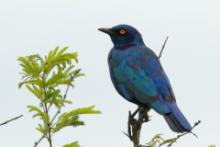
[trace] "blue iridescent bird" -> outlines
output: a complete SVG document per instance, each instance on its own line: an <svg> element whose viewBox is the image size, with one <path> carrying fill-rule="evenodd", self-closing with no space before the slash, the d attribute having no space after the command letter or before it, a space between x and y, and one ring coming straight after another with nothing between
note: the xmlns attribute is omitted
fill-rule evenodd
<svg viewBox="0 0 220 147"><path fill-rule="evenodd" d="M115 88L121 96L127 100L140 106L146 107L150 107L163 116L171 129L176 132L190 132L192 128L190 124L177 106L174 94L171 85L167 76L162 67L160 62L158 58L153 51L144 44L142 37L138 30L131 26L127 25L118 25L111 28L100 28L99 30L109 35L114 45L109 54L108 59L109 66L111 79Z"/></svg>

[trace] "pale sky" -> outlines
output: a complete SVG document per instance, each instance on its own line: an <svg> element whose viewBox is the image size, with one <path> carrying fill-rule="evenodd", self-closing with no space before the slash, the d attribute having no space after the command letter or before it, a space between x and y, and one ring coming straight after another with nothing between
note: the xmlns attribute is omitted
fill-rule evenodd
<svg viewBox="0 0 220 147"><path fill-rule="evenodd" d="M17 60L18 56L36 53L45 54L50 50L58 46L69 46L71 51L78 51L80 62L78 66L82 69L86 76L77 80L75 88L70 90L69 96L74 101L73 105L69 106L66 110L80 106L96 105L97 109L101 110L104 114L98 115L83 116L82 119L86 121L86 126L75 128L68 127L59 133L54 137L54 147L61 147L63 144L78 140L83 147L132 147L131 141L121 132L127 130L127 114L128 110L134 110L136 106L124 100L114 89L109 76L107 61L107 56L112 44L109 37L97 31L98 27L110 27L121 23L133 25L142 33L146 45L150 47L157 53L158 53L167 35L170 36L164 52L161 61L165 70L168 75L175 93L178 104L185 115L192 124L199 119L203 121L194 131L199 137L197 140L193 135L188 135L179 140L175 146L182 147L206 147L210 144L220 145L219 141L220 123L219 107L220 103L219 96L220 70L219 66L220 60L220 2L217 0L186 0L182 1L170 0L132 0L110 0L108 1L100 0L9 0L0 0L0 65L1 69L0 80L1 97L0 110L0 122L24 113L24 117L7 125L0 127L0 147L30 147L41 135L34 129L38 119L32 119L32 114L27 111L26 105L33 104L37 104L37 100L28 91L23 89L19 90L17 84L21 78L19 74L20 68ZM150 111L151 121L143 126L141 137L142 144L148 141L157 133L163 133L165 137L173 137L177 135L170 130L162 117L153 111ZM45 140L38 147L47 147L48 145Z"/></svg>

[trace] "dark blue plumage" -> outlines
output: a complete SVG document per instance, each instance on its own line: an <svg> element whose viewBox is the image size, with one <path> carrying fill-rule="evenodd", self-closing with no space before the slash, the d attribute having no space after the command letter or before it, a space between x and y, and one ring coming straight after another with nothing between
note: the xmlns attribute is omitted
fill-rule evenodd
<svg viewBox="0 0 220 147"><path fill-rule="evenodd" d="M114 85L119 94L127 100L138 105L150 107L163 116L171 129L176 132L185 132L191 131L192 127L177 106L174 94L168 78L162 67L158 58L152 50L145 45L142 38L140 34L134 27L127 25L119 25L108 29L104 28L100 28L99 30L108 34L109 34L114 45L109 54L108 60L111 78Z"/></svg>

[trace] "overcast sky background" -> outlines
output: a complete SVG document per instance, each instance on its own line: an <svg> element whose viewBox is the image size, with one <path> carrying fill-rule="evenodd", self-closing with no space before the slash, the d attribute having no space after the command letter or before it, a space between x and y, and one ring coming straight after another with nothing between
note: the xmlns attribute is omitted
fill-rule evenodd
<svg viewBox="0 0 220 147"><path fill-rule="evenodd" d="M197 139L191 135L188 135L179 140L175 146L182 147L206 147L210 144L215 144L220 147L219 139L220 123L219 107L220 103L219 97L220 69L220 2L217 0L186 0L182 1L170 0L132 0L110 0L106 1L102 0L0 0L0 65L1 69L0 76L0 87L1 91L0 106L0 122L24 113L24 117L7 125L0 127L0 147L31 147L40 135L35 129L38 120L32 120L32 114L27 112L26 105L31 104L37 104L38 101L25 89L18 90L17 84L21 78L19 74L20 68L16 58L21 55L27 55L35 53L45 54L50 50L58 46L70 46L69 51L78 51L80 62L78 66L82 69L86 76L77 80L75 88L70 90L69 95L73 100L74 104L69 106L67 110L73 107L94 105L104 113L100 115L83 116L82 119L86 121L87 125L82 127L74 128L67 128L61 132L54 136L54 146L59 147L64 144L77 140L85 147L131 147L132 145L128 139L122 132L127 130L127 114L128 110L134 110L136 106L126 101L118 95L114 89L110 80L107 63L107 56L112 44L108 36L96 30L100 27L109 27L123 23L133 25L142 33L145 43L157 53L159 52L166 36L170 36L161 60L163 66L169 77L177 99L178 104L192 125L196 120L202 120L202 123L193 131L200 137ZM163 133L165 137L173 137L177 135L170 130L162 117L154 112L150 110L151 121L144 125L141 136L141 142L144 143L148 141L157 133ZM45 140L38 147L47 147L48 145Z"/></svg>

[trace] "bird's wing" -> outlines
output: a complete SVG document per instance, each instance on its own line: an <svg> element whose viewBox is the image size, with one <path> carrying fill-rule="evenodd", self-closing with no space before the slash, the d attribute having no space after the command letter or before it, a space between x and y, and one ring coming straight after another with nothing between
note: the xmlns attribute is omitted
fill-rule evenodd
<svg viewBox="0 0 220 147"><path fill-rule="evenodd" d="M131 90L135 94L135 98L142 103L151 103L156 101L158 102L154 105L158 105L159 106L155 106L158 112L166 112L168 111L166 102L171 101L175 101L175 98L169 81L159 61L158 57L154 54L152 50L144 48L137 51L138 49L130 56L127 62L126 66L123 67L124 77L126 77L126 87Z"/></svg>
<svg viewBox="0 0 220 147"><path fill-rule="evenodd" d="M163 100L168 101L175 101L175 97L169 80L167 76L162 67L158 58L151 49L147 49L143 51L142 56L140 60L141 64L141 68L144 70L145 74L147 74L152 80L158 92L162 98Z"/></svg>
<svg viewBox="0 0 220 147"><path fill-rule="evenodd" d="M140 59L136 56L131 56L133 57L129 57L129 58L125 64L120 67L120 68L124 68L121 70L119 69L122 73L124 80L125 78L125 82L124 84L127 90L128 89L132 92L134 97L141 103L144 104L148 104L158 99L158 92L153 80L152 79L149 75L147 75L145 71L141 68Z"/></svg>
<svg viewBox="0 0 220 147"><path fill-rule="evenodd" d="M131 91L129 91L125 88L124 84L117 81L115 76L113 75L112 71L112 67L110 67L110 76L112 81L115 88L118 92L118 93L129 101L133 102L134 101L133 98L132 94L129 92Z"/></svg>
<svg viewBox="0 0 220 147"><path fill-rule="evenodd" d="M192 128L188 121L182 113L176 104L174 95L169 81L161 65L157 56L149 49L145 49L137 56L133 55L132 58L129 58L127 66L123 67L126 74L125 77L129 79L127 83L130 89L132 89L135 94L136 99L143 103L147 103L152 108L156 111L164 116L171 129L177 132L181 132L190 131Z"/></svg>

